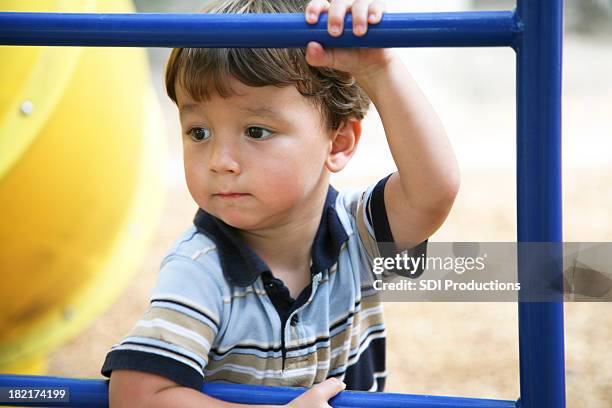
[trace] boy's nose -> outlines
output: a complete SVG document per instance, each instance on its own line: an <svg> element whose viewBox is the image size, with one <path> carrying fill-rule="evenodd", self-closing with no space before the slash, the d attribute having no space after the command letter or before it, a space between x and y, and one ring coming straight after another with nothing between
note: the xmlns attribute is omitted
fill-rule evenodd
<svg viewBox="0 0 612 408"><path fill-rule="evenodd" d="M209 160L209 170L215 173L230 173L239 174L241 170L237 160L236 149L234 146L230 146L226 143L213 143Z"/></svg>

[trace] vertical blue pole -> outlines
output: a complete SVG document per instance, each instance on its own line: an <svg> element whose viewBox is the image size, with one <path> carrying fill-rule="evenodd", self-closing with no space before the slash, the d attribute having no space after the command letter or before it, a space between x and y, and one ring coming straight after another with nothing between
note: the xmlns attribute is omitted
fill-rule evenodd
<svg viewBox="0 0 612 408"><path fill-rule="evenodd" d="M517 54L517 196L518 242L562 242L561 189L561 103L563 12L562 0L518 0L516 15L519 24L524 30L515 47ZM519 302L519 330L521 407L532 408L564 408L565 404L564 337L562 293L557 295L549 302ZM552 279L562 277L562 263L541 261L538 266L529 265L519 248L519 279L523 282L537 280L533 274L543 274L548 282Z"/></svg>

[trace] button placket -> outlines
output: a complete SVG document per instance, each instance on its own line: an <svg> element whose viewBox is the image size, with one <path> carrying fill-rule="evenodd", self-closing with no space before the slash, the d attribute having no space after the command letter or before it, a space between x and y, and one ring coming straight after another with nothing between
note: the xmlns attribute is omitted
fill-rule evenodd
<svg viewBox="0 0 612 408"><path fill-rule="evenodd" d="M287 344L291 343L292 339L299 339L302 334L299 324L300 318L298 314L306 307L310 304L315 294L319 284L323 276L323 272L320 272L312 276L312 289L308 300L291 314L287 320L283 329L284 333L283 352L283 358L282 371L290 367L286 367L286 350Z"/></svg>
<svg viewBox="0 0 612 408"><path fill-rule="evenodd" d="M298 331L300 330L299 324L300 320L299 313L307 307L312 301L314 297L320 281L324 273L320 272L313 276L312 285L312 289L308 300L301 306L293 312L288 320L290 331L295 332L299 339Z"/></svg>

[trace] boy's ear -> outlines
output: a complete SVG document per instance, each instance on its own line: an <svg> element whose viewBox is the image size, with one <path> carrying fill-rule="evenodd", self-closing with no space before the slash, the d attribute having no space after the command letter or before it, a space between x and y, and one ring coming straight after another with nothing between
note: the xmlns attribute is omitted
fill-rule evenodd
<svg viewBox="0 0 612 408"><path fill-rule="evenodd" d="M361 124L361 120L356 118L349 118L337 129L332 131L331 138L331 149L326 160L326 166L330 172L338 172L344 168L355 152L360 139L362 129Z"/></svg>

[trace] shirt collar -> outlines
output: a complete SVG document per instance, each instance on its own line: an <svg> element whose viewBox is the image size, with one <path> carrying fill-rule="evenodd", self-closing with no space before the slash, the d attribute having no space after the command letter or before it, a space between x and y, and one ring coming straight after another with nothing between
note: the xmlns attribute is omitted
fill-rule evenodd
<svg viewBox="0 0 612 408"><path fill-rule="evenodd" d="M265 262L249 247L242 240L237 229L199 208L193 221L199 232L204 234L214 241L217 247L223 272L228 282L233 285L245 287L250 285L265 271L271 271ZM337 262L341 247L349 239L335 209L335 203L338 192L330 185L327 194L320 223L313 242L311 273L317 273L327 269Z"/></svg>

